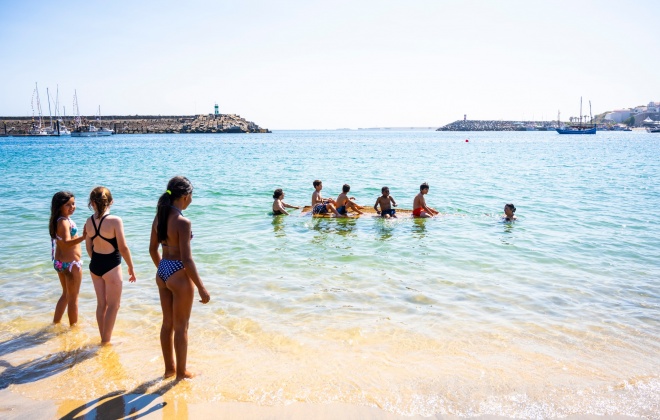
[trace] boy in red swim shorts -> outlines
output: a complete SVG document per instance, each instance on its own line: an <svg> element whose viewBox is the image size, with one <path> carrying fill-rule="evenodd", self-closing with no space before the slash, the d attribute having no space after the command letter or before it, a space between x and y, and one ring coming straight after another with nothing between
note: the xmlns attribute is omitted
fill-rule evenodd
<svg viewBox="0 0 660 420"><path fill-rule="evenodd" d="M439 212L434 209L427 206L425 200L424 196L429 192L429 186L426 182L420 185L420 191L418 195L414 198L413 207L413 216L416 217L428 218L439 214Z"/></svg>

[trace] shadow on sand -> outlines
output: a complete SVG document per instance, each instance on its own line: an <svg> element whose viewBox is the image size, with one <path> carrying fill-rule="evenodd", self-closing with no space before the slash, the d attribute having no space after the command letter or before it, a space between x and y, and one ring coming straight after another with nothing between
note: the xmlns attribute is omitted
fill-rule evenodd
<svg viewBox="0 0 660 420"><path fill-rule="evenodd" d="M71 368L77 364L82 362L95 356L99 348L91 348L81 348L69 351L64 351L50 354L28 362L15 366L3 360L0 360L0 366L6 368L0 375L0 390L4 389L13 384L23 384L37 381L50 376L54 375Z"/></svg>
<svg viewBox="0 0 660 420"><path fill-rule="evenodd" d="M57 335L52 325L51 325L32 332L26 332L0 343L0 357L13 352L37 346L46 342Z"/></svg>
<svg viewBox="0 0 660 420"><path fill-rule="evenodd" d="M109 393L101 397L86 403L77 408L60 418L60 420L101 419L121 419L126 418L134 420L154 412L162 409L168 403L164 402L158 403L143 412L139 412L146 408L157 399L167 392L179 382L176 379L163 384L152 392L146 393L148 388L163 380L161 377L142 384L128 392L122 390ZM90 408L85 414L81 414Z"/></svg>

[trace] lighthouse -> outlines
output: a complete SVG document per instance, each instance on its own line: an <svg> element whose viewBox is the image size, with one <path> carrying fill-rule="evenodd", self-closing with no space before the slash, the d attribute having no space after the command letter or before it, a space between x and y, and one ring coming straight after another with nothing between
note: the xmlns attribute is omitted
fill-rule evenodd
<svg viewBox="0 0 660 420"><path fill-rule="evenodd" d="M214 110L214 114L216 117L219 116L219 107L217 103L215 103Z"/></svg>

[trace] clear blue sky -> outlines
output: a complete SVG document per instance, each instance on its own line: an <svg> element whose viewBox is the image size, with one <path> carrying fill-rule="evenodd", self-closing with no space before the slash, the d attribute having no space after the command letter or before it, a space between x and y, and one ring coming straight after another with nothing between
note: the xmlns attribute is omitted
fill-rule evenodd
<svg viewBox="0 0 660 420"><path fill-rule="evenodd" d="M583 96L587 114L590 99L595 113L660 101L660 3L656 0L627 2L615 1L501 1L439 0L417 1L362 0L240 1L20 1L0 0L0 116L31 115L31 96L36 81L39 85L43 108L47 114L46 86L53 94L58 84L60 99L70 116L73 93L76 88L82 115L96 114L99 104L103 114L141 114L158 115L212 113L216 100L222 113L236 113L269 129L342 128L389 126L439 126L463 117L474 119L556 119L559 109L563 119L579 114L579 99Z"/></svg>

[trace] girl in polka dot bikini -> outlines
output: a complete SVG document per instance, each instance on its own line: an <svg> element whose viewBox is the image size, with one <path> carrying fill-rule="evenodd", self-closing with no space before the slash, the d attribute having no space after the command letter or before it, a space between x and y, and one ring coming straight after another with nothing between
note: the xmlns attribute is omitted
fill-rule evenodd
<svg viewBox="0 0 660 420"><path fill-rule="evenodd" d="M187 354L187 329L194 297L194 289L196 285L202 304L210 302L210 296L199 275L192 257L190 242L192 238L191 222L181 213L191 204L193 188L189 180L182 176L176 176L169 181L166 192L161 195L157 207L157 213L152 225L149 250L153 261L157 268L156 282L158 287L163 315L160 337L165 366L165 378L176 375L176 379L190 378L194 375L186 370ZM162 256L158 250L162 244Z"/></svg>

